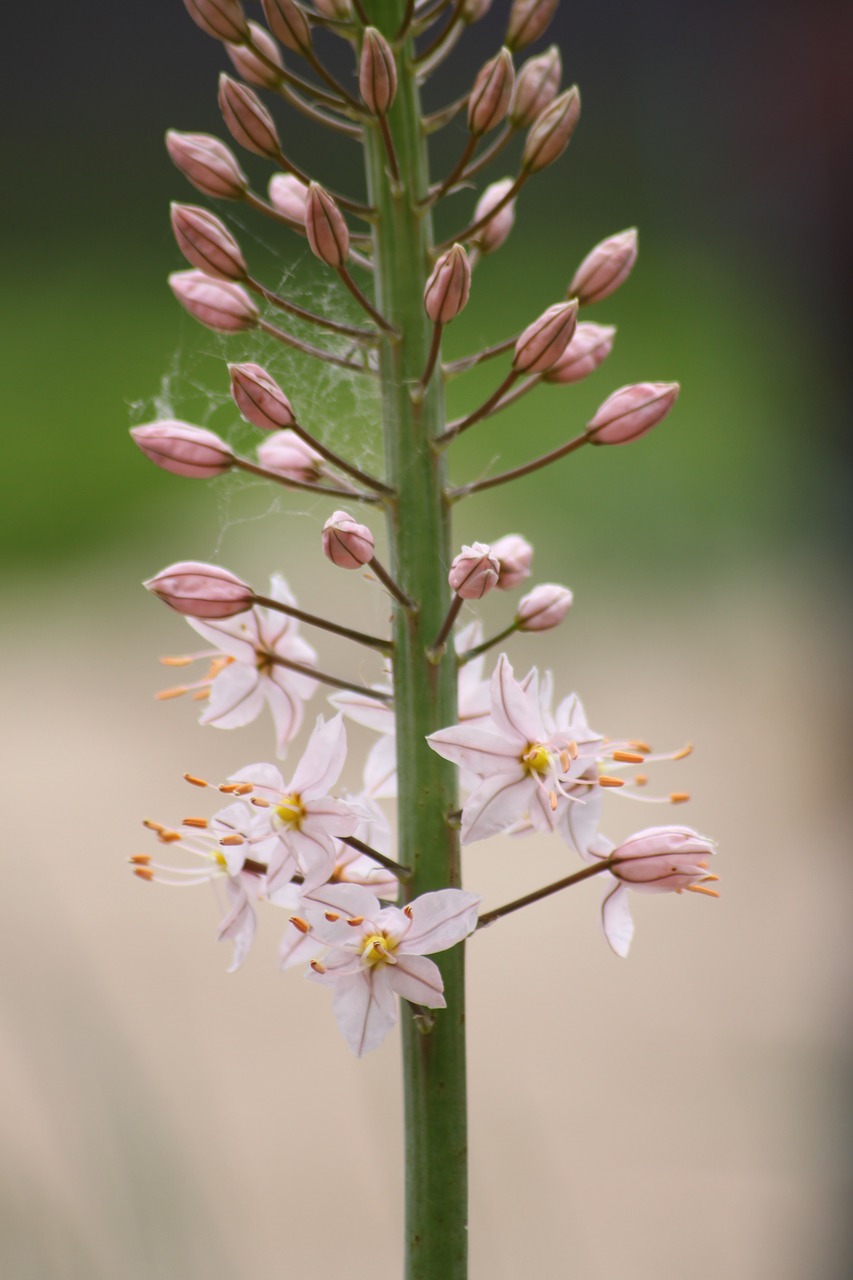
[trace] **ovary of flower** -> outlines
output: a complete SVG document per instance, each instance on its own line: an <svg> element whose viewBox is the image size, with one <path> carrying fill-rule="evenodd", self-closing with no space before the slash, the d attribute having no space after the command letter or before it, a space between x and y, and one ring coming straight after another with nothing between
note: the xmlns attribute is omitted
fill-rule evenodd
<svg viewBox="0 0 853 1280"><path fill-rule="evenodd" d="M634 931L627 890L650 893L681 892L687 890L713 897L720 895L708 886L719 878L709 873L707 858L715 853L714 842L688 827L678 826L660 826L644 829L634 834L617 847L600 837L594 857L609 860L610 872L607 877L611 884L602 903L602 922L606 940L619 957L627 956Z"/></svg>
<svg viewBox="0 0 853 1280"><path fill-rule="evenodd" d="M515 680L508 659L502 653L491 678L489 720L473 725L459 724L436 732L427 739L434 750L479 780L462 809L462 841L469 844L528 821L535 830L551 832L557 824L560 811L565 805L585 803L582 797L572 795L572 787L593 761L597 743L579 743L548 725L536 672L531 673L523 685Z"/></svg>
<svg viewBox="0 0 853 1280"><path fill-rule="evenodd" d="M189 839L154 822L145 823L164 843L177 844L183 853L200 860L200 864L193 867L167 865L142 854L130 860L143 878L175 887L185 887L222 881L230 906L218 924L217 937L219 941L230 940L235 948L228 972L233 972L241 966L249 950L256 931L256 920L253 902L264 893L263 867L245 856L253 841L261 836L265 824L260 814L242 802L235 802L217 813L202 830Z"/></svg>
<svg viewBox="0 0 853 1280"><path fill-rule="evenodd" d="M228 729L244 726L258 717L265 703L269 705L275 725L277 750L283 756L287 745L297 734L302 722L304 701L313 695L318 684L311 677L278 665L274 659L281 658L309 666L316 665L317 655L313 648L298 635L297 620L268 609L257 607L225 620L212 622L186 617L189 623L197 633L216 647L213 651L190 656L186 659L167 660L168 665L177 665L196 657L211 658L211 668L205 680L164 692L163 697L194 690L196 696L206 700L200 723ZM278 575L272 577L270 595L281 603L294 605L295 601L284 579Z"/></svg>
<svg viewBox="0 0 853 1280"><path fill-rule="evenodd" d="M298 872L304 877L304 891L308 892L329 880L335 865L335 838L352 835L362 815L355 805L332 797L329 793L339 778L346 757L346 733L341 714L327 722L320 716L305 751L289 783L285 783L279 771L271 764L257 764L245 767L232 776L230 781L252 783L253 801L262 805L260 812L267 819L263 838L253 841L253 849L268 862L267 890L272 896Z"/></svg>
<svg viewBox="0 0 853 1280"><path fill-rule="evenodd" d="M382 905L369 890L353 885L328 885L312 894L298 927L308 926L308 935L328 949L322 960L313 960L310 974L315 980L334 987L333 1008L336 1020L352 1051L359 1057L379 1045L397 1020L396 995L427 1008L445 1008L441 973L427 955L452 948L475 930L480 898L460 890L448 889L422 895L403 909Z"/></svg>

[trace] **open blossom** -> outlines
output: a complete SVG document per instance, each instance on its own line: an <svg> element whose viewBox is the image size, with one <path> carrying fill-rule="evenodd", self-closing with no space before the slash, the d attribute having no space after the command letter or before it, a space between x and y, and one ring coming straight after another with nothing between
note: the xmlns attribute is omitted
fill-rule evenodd
<svg viewBox="0 0 853 1280"><path fill-rule="evenodd" d="M212 650L178 659L167 660L168 665L180 665L202 657L211 659L210 672L204 680L167 691L160 697L168 697L191 691L206 698L200 723L228 729L244 726L257 718L265 705L269 706L275 726L277 750L281 755L300 729L303 718L303 705L316 691L316 681L308 675L294 671L278 663L277 658L313 667L318 659L315 650L299 636L297 620L270 609L256 606L250 610L225 619L209 621L193 617L186 618L195 631L214 646ZM276 574L271 581L271 598L293 606L295 601L284 579Z"/></svg>
<svg viewBox="0 0 853 1280"><path fill-rule="evenodd" d="M177 845L181 852L199 860L194 867L167 865L146 855L138 855L130 859L136 873L141 878L163 884L182 887L210 883L222 883L228 902L228 909L218 924L217 937L219 941L232 941L234 949L229 972L233 972L241 966L251 946L256 931L256 919L253 903L265 893L264 866L246 857L254 839L261 837L265 823L262 815L244 803L235 802L218 812L209 822L203 819L190 822L196 829L190 838L151 820L144 825L155 832L163 845Z"/></svg>
<svg viewBox="0 0 853 1280"><path fill-rule="evenodd" d="M602 922L607 941L616 954L622 957L627 956L634 929L628 899L628 890L651 893L692 891L714 897L719 895L707 885L719 878L709 873L707 858L715 852L714 843L686 826L660 826L645 829L634 834L616 848L608 842L600 842L596 856L609 859L610 872L617 882L607 892L602 905Z"/></svg>
<svg viewBox="0 0 853 1280"><path fill-rule="evenodd" d="M445 1008L440 969L426 956L455 946L475 930L480 897L454 888L424 894L403 908L383 906L369 890L353 885L326 885L305 905L305 919L297 918L292 927L313 936L326 950L322 960L313 959L311 977L334 988L333 1009L337 1023L356 1057L378 1047L397 1020L397 996L428 1008Z"/></svg>
<svg viewBox="0 0 853 1280"><path fill-rule="evenodd" d="M266 834L254 846L256 853L267 861L267 892L273 895L297 873L304 877L304 891L309 892L329 880L335 868L335 839L353 835L362 815L354 804L333 797L328 793L338 780L346 755L346 735L342 715L327 722L320 716L305 751L289 783L285 783L279 771L270 764L262 763L246 766L232 776L231 782L252 784L254 805L261 805L267 820Z"/></svg>
<svg viewBox="0 0 853 1280"><path fill-rule="evenodd" d="M436 752L476 776L479 782L462 808L462 842L467 843L490 836L528 820L537 831L554 831L559 811L567 804L584 803L569 790L596 759L598 739L580 741L546 723L536 674L528 681L526 689L516 681L506 656L501 654L491 680L490 720L481 725L453 725L429 736L428 741Z"/></svg>

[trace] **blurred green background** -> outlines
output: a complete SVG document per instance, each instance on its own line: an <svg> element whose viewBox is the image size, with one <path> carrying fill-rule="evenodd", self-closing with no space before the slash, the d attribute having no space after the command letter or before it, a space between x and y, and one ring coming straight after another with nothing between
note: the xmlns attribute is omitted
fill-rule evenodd
<svg viewBox="0 0 853 1280"><path fill-rule="evenodd" d="M586 450L512 487L466 501L457 511L456 542L522 531L536 546L535 578L570 584L578 603L558 635L518 641L516 662L552 664L584 693L597 728L700 744L687 783L698 799L685 820L720 837L726 896L718 911L647 910L629 966L609 965L589 894L565 917L547 908L472 960L473 1280L504 1280L534 1259L542 1280L681 1280L832 1280L847 1274L846 1208L850 1191L846 775L840 765L847 714L848 387L849 210L840 173L852 117L842 87L851 20L842 4L605 2L559 13L548 36L562 45L566 83L580 82L585 114L566 158L525 190L507 247L477 268L469 308L447 333L446 354L457 357L513 333L562 295L581 257L606 234L639 225L640 260L628 284L585 317L619 326L613 356L581 386L540 389L454 446L455 481L515 464L572 436L615 386L648 378L682 382L677 409L652 435L630 448ZM194 27L178 0L145 9L96 1L85 14L63 5L27 56L7 67L2 343L7 430L0 540L4 594L5 777L13 799L5 869L9 924L0 937L5 992L0 998L0 1198L4 1204L0 1272L14 1280L276 1277L293 1269L322 1280L340 1269L315 1243L333 1221L373 1243L347 1266L352 1280L396 1273L399 1195L396 1045L357 1065L338 1042L324 1000L274 973L274 937L243 972L226 982L205 894L150 896L124 873L142 815L179 813L184 768L219 775L270 750L265 725L235 735L198 733L188 706L153 707L157 653L186 647L189 632L140 590L139 580L177 558L215 559L258 584L282 568L309 609L327 592L355 617L382 607L320 559L317 535L332 506L228 476L208 486L158 472L131 446L126 427L167 414L205 424L247 448L257 437L230 408L223 359L269 359L305 424L362 459L377 457L378 428L370 395L241 337L223 340L202 330L174 304L164 277L184 265L168 230L168 199L205 203L170 165L161 142L166 127L225 135L214 98L223 53ZM223 207L256 273L298 298L353 315L350 299L322 278L301 240ZM359 159L349 144L322 139L284 109L277 114L288 153L334 187L360 193ZM471 850L469 881L493 903L561 871L555 850L541 850L542 865L504 865L497 844ZM507 6L498 0L427 92L431 108L462 92L500 41ZM503 375L499 360L450 385L451 416L476 406ZM435 140L435 173L448 169L465 140L461 121ZM440 215L442 236L467 221L476 196L460 192ZM497 630L506 600L488 599L481 612ZM251 155L240 159L263 190L267 169ZM319 42L343 75L351 74L338 48ZM511 152L487 178L511 171Z"/></svg>

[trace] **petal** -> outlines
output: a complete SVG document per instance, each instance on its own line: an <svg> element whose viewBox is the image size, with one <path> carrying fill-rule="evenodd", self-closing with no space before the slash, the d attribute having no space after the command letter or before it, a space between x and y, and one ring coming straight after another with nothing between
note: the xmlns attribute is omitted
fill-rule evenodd
<svg viewBox="0 0 853 1280"><path fill-rule="evenodd" d="M520 745L522 750L530 743L540 741L545 737L538 701L538 681L532 671L528 677L528 691L524 690L514 678L512 668L505 654L501 654L491 680L492 718L499 732L512 742Z"/></svg>
<svg viewBox="0 0 853 1280"><path fill-rule="evenodd" d="M275 850L269 855L266 886L268 896L274 895L287 884L289 884L298 867L296 858L292 849L281 841L277 839Z"/></svg>
<svg viewBox="0 0 853 1280"><path fill-rule="evenodd" d="M623 958L627 956L634 930L634 926L630 912L627 889L624 885L617 883L604 899L601 910L604 933L611 948L617 955Z"/></svg>
<svg viewBox="0 0 853 1280"><path fill-rule="evenodd" d="M444 758L482 777L487 777L497 773L513 773L521 770L520 757L522 749L517 740L510 742L485 728L460 724L440 730L428 736L427 740L432 749ZM526 750L527 740L522 745Z"/></svg>
<svg viewBox="0 0 853 1280"><path fill-rule="evenodd" d="M346 733L343 716L339 714L327 722L320 716L291 782L290 790L301 795L304 800L326 795L337 781L344 764L346 755Z"/></svg>
<svg viewBox="0 0 853 1280"><path fill-rule="evenodd" d="M257 718L263 708L264 698L256 668L233 662L220 673L211 684L209 700L201 717L201 723L224 729L242 727Z"/></svg>
<svg viewBox="0 0 853 1280"><path fill-rule="evenodd" d="M443 981L438 966L424 956L404 954L398 955L396 964L387 967L387 976L390 987L401 997L414 1003L430 1008L446 1008L446 1002L443 996Z"/></svg>
<svg viewBox="0 0 853 1280"><path fill-rule="evenodd" d="M331 884L327 883L311 892L307 897L316 908L336 912L348 917L362 917L367 920L372 920L379 914L381 907L377 897L367 889L353 884Z"/></svg>
<svg viewBox="0 0 853 1280"><path fill-rule="evenodd" d="M369 696L355 691L346 691L329 696L329 702L356 723L384 734L394 733L395 728L395 717L393 709L388 705ZM382 692L391 692L391 685L387 682L381 685L371 686Z"/></svg>
<svg viewBox="0 0 853 1280"><path fill-rule="evenodd" d="M397 791L396 762L396 737L391 733L379 738L369 752L365 763L363 775L364 788L369 797L384 798L395 798Z"/></svg>
<svg viewBox="0 0 853 1280"><path fill-rule="evenodd" d="M287 745L297 734L302 722L302 703L293 690L287 687L284 683L265 675L260 680L261 688L271 710L276 732L276 745L278 754L283 755Z"/></svg>
<svg viewBox="0 0 853 1280"><path fill-rule="evenodd" d="M335 859L334 848L331 838L322 833L310 833L304 830L288 832L286 840L304 877L303 892L308 893L327 882L333 872Z"/></svg>
<svg viewBox="0 0 853 1280"><path fill-rule="evenodd" d="M256 648L258 636L258 622L256 612L251 610L217 622L206 621L186 616L186 620L195 631L220 651L242 663L254 665L256 661Z"/></svg>
<svg viewBox="0 0 853 1280"><path fill-rule="evenodd" d="M333 1009L337 1024L354 1054L358 1057L378 1047L396 1022L397 1016L396 1002L392 990L381 970L363 970L357 974L342 979L336 984L333 1000Z"/></svg>
<svg viewBox="0 0 853 1280"><path fill-rule="evenodd" d="M310 933L305 934L289 922L283 935L278 954L278 960L279 966L282 970L292 968L299 964L308 963L322 954L325 948L323 943Z"/></svg>
<svg viewBox="0 0 853 1280"><path fill-rule="evenodd" d="M558 823L558 830L563 839L583 858L588 859L591 855L591 847L595 839L601 816L603 794L601 788L596 786L583 790L578 798L565 803L561 811Z"/></svg>
<svg viewBox="0 0 853 1280"><path fill-rule="evenodd" d="M217 935L218 941L231 940L234 945L233 959L227 972L234 972L243 964L254 937L256 926L255 913L247 894L239 879L228 877L225 881L225 890L231 904L230 910L220 922Z"/></svg>
<svg viewBox="0 0 853 1280"><path fill-rule="evenodd" d="M272 765L264 763L259 763L246 766L229 776L229 781L236 782L250 782L260 790L270 792L276 795L282 795L284 791L284 784L280 772Z"/></svg>
<svg viewBox="0 0 853 1280"><path fill-rule="evenodd" d="M445 950L455 945L473 932L476 927L481 897L456 889L446 889L422 895L413 901L405 911L411 920L411 925L404 939L403 948L404 954L423 955Z"/></svg>
<svg viewBox="0 0 853 1280"><path fill-rule="evenodd" d="M463 843L470 843L504 831L526 816L536 784L528 773L519 774L515 776L504 774L485 779L466 801L463 808L461 837Z"/></svg>

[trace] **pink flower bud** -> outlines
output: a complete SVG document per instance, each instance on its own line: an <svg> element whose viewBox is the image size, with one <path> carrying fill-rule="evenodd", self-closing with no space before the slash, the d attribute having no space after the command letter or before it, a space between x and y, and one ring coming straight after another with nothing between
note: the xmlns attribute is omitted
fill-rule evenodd
<svg viewBox="0 0 853 1280"><path fill-rule="evenodd" d="M237 0L184 0L185 6L193 21L206 33L220 40L238 43L244 40L248 33L248 26L241 3Z"/></svg>
<svg viewBox="0 0 853 1280"><path fill-rule="evenodd" d="M248 188L248 179L229 148L217 138L204 134L187 134L171 130L166 133L166 146L172 161L188 180L201 192L216 198L241 199Z"/></svg>
<svg viewBox="0 0 853 1280"><path fill-rule="evenodd" d="M130 434L143 454L163 470L188 478L207 478L221 474L231 469L235 456L229 446L213 432L176 420L165 420L132 428Z"/></svg>
<svg viewBox="0 0 853 1280"><path fill-rule="evenodd" d="M338 509L325 523L322 534L322 549L327 558L339 568L354 570L366 565L373 559L375 548L374 538L369 528L353 519L348 513Z"/></svg>
<svg viewBox="0 0 853 1280"><path fill-rule="evenodd" d="M234 575L218 566L197 562L189 561L172 564L142 585L179 613L197 618L222 619L234 616L251 608L254 601L254 594L251 587Z"/></svg>
<svg viewBox="0 0 853 1280"><path fill-rule="evenodd" d="M515 199L507 202L475 235L473 242L483 255L496 251L506 240L514 224L515 216ZM478 221L489 214L494 207L499 204L513 184L513 179L507 178L489 185L483 193L475 208L474 220Z"/></svg>
<svg viewBox="0 0 853 1280"><path fill-rule="evenodd" d="M224 74L220 75L218 101L223 118L234 139L248 150L267 158L278 159L281 153L280 143L275 124L270 114L252 90Z"/></svg>
<svg viewBox="0 0 853 1280"><path fill-rule="evenodd" d="M648 382L621 387L607 398L587 425L587 430L592 436L590 443L597 445L616 445L630 442L645 434L660 422L672 408L678 396L680 388L679 383L655 383Z"/></svg>
<svg viewBox="0 0 853 1280"><path fill-rule="evenodd" d="M476 542L470 546L463 546L461 551L452 562L448 578L452 590L463 599L479 599L497 584L500 570L498 560L493 554L489 545Z"/></svg>
<svg viewBox="0 0 853 1280"><path fill-rule="evenodd" d="M533 554L533 546L519 535L506 535L491 545L491 553L497 559L499 566L499 578L496 584L498 589L505 590L513 589L530 576L530 570Z"/></svg>
<svg viewBox="0 0 853 1280"><path fill-rule="evenodd" d="M353 10L351 0L314 0L314 8L322 15L331 19L336 19L344 21L352 18Z"/></svg>
<svg viewBox="0 0 853 1280"><path fill-rule="evenodd" d="M549 24L557 7L558 0L513 0L510 12L505 43L510 49L517 50L535 42L543 33Z"/></svg>
<svg viewBox="0 0 853 1280"><path fill-rule="evenodd" d="M312 483L317 481L322 474L323 462L322 456L294 432L290 429L278 431L268 437L257 449L258 462L264 467L288 479Z"/></svg>
<svg viewBox="0 0 853 1280"><path fill-rule="evenodd" d="M229 364L232 397L244 418L260 429L272 432L280 431L293 425L296 420L289 400L278 384L265 369L253 362Z"/></svg>
<svg viewBox="0 0 853 1280"><path fill-rule="evenodd" d="M515 617L516 624L519 630L527 632L537 632L554 628L561 623L572 604L573 594L569 589L557 584L539 584L520 601Z"/></svg>
<svg viewBox="0 0 853 1280"><path fill-rule="evenodd" d="M638 891L653 892L680 891L707 878L717 878L709 876L707 860L716 851L713 842L687 827L675 826L650 827L634 834L612 852L609 865L612 874Z"/></svg>
<svg viewBox="0 0 853 1280"><path fill-rule="evenodd" d="M444 325L457 317L468 302L471 280L471 269L467 254L461 244L455 244L438 258L425 287L424 303L427 314L433 323Z"/></svg>
<svg viewBox="0 0 853 1280"><path fill-rule="evenodd" d="M516 343L512 366L515 371L523 374L544 373L556 363L565 351L575 331L578 307L577 302L574 298L571 302L552 305L536 320L523 331Z"/></svg>
<svg viewBox="0 0 853 1280"><path fill-rule="evenodd" d="M575 297L584 305L602 300L614 292L630 274L637 257L637 229L632 228L601 241L585 258L574 275L566 296Z"/></svg>
<svg viewBox="0 0 853 1280"><path fill-rule="evenodd" d="M397 87L397 75L393 52L387 41L375 27L367 26L365 30L359 69L359 91L369 111L378 116L385 116L395 98Z"/></svg>
<svg viewBox="0 0 853 1280"><path fill-rule="evenodd" d="M259 320L258 310L244 290L236 284L212 279L200 271L173 272L167 280L176 298L196 320L217 332L231 333L254 328Z"/></svg>
<svg viewBox="0 0 853 1280"><path fill-rule="evenodd" d="M577 86L573 86L557 97L536 120L528 133L523 149L521 163L522 170L529 174L538 172L558 159L569 144L580 115L580 94Z"/></svg>
<svg viewBox="0 0 853 1280"><path fill-rule="evenodd" d="M264 61L253 49L244 44L226 44L226 52L239 75L249 83L262 87L274 89L279 85L282 76L267 64L271 62L283 69L283 65L278 46L268 32L257 23L250 21L248 25L252 45L266 56Z"/></svg>
<svg viewBox="0 0 853 1280"><path fill-rule="evenodd" d="M470 25L484 17L490 9L492 5L492 0L465 0L460 10L459 15L460 20L466 25Z"/></svg>
<svg viewBox="0 0 853 1280"><path fill-rule="evenodd" d="M286 47L297 53L303 53L312 49L310 27L309 22L301 8L292 0L262 0L262 7L270 28L277 39Z"/></svg>
<svg viewBox="0 0 853 1280"><path fill-rule="evenodd" d="M567 384L580 381L591 373L604 361L611 351L616 330L614 326L605 326L587 322L579 322L576 327L575 333L567 348L556 364L543 375L546 382L561 384Z"/></svg>
<svg viewBox="0 0 853 1280"><path fill-rule="evenodd" d="M349 231L344 217L334 200L324 188L314 181L308 187L305 222L306 232L310 247L318 258L331 267L337 269L345 265L349 250Z"/></svg>
<svg viewBox="0 0 853 1280"><path fill-rule="evenodd" d="M503 120L507 113L512 96L514 81L514 69L511 54L504 48L480 69L469 96L468 111L468 127L473 136L478 137L488 132Z"/></svg>
<svg viewBox="0 0 853 1280"><path fill-rule="evenodd" d="M518 74L509 113L509 121L516 130L529 127L554 100L558 92L562 74L562 63L559 48L553 44L545 53L529 59L522 66Z"/></svg>
<svg viewBox="0 0 853 1280"><path fill-rule="evenodd" d="M277 211L293 221L304 225L308 194L308 186L291 173L273 175L268 184L269 201Z"/></svg>
<svg viewBox="0 0 853 1280"><path fill-rule="evenodd" d="M205 208L174 203L171 206L171 224L179 248L189 262L209 276L225 280L242 280L246 278L248 270L239 245L223 223Z"/></svg>

